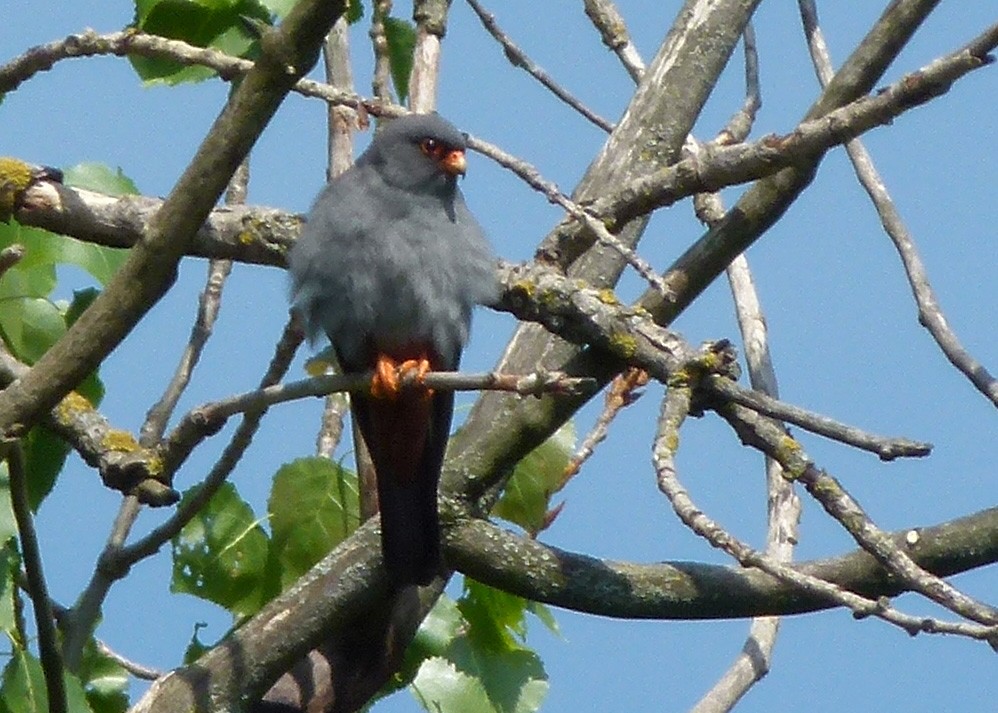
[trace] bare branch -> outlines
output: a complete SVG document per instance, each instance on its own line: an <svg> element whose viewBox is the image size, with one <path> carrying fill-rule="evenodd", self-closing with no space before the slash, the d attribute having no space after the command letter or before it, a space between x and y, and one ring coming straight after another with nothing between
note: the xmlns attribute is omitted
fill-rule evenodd
<svg viewBox="0 0 998 713"><path fill-rule="evenodd" d="M542 68L532 61L528 55L516 45L498 25L494 15L486 11L477 0L466 0L491 36L502 46L505 55L512 65L522 69L532 76L558 98L596 126L608 133L613 130L613 124L591 110L569 92L562 87Z"/></svg>
<svg viewBox="0 0 998 713"><path fill-rule="evenodd" d="M374 96L384 104L393 104L393 98L391 87L391 75L387 41L385 33L384 20L390 16L392 8L392 0L375 0L372 4L372 19L369 33L375 58L372 82L372 89Z"/></svg>
<svg viewBox="0 0 998 713"><path fill-rule="evenodd" d="M642 395L639 389L648 383L649 375L643 370L636 368L630 368L615 378L607 390L603 409L596 422L567 464L561 480L555 490L560 491L580 471L582 466L594 452L596 446L606 438L610 425L615 417L626 407L632 404Z"/></svg>
<svg viewBox="0 0 998 713"><path fill-rule="evenodd" d="M874 524L836 480L816 468L798 443L778 423L735 404L728 404L715 410L734 427L743 442L758 448L771 457L779 461L788 477L801 481L810 493L853 537L856 541L909 590L916 591L964 617L985 623L990 630L998 634L998 610L974 600L919 566L914 559ZM905 540L906 545L917 545L917 537Z"/></svg>
<svg viewBox="0 0 998 713"><path fill-rule="evenodd" d="M50 713L67 713L67 704L62 657L59 648L55 627L55 621L44 575L40 550L29 501L26 467L23 449L19 442L3 444L3 454L8 466L11 506L15 519L37 631L40 658L44 676Z"/></svg>
<svg viewBox="0 0 998 713"><path fill-rule="evenodd" d="M116 652L102 640L95 640L96 647L100 653L113 661L134 677L142 680L153 681L162 676L164 672L158 669L146 666L131 660Z"/></svg>
<svg viewBox="0 0 998 713"><path fill-rule="evenodd" d="M581 612L626 619L687 620L728 619L767 615L791 615L841 606L853 609L858 617L875 616L886 606L892 621L910 632L956 633L980 640L998 639L998 629L965 622L941 622L898 613L885 598L899 595L905 588L862 548L834 558L782 565L745 547L746 566L729 567L684 561L644 564L600 559L560 549L511 532L483 520L461 519L445 527L446 560L477 580L533 600ZM992 508L947 523L904 530L892 535L899 543L917 532L917 545L910 550L919 563L942 577L998 561L998 508ZM764 565L779 571L781 576L761 571Z"/></svg>
<svg viewBox="0 0 998 713"><path fill-rule="evenodd" d="M446 31L447 14L451 0L414 0L413 5L413 17L416 28L416 37L413 52L413 64L409 82L409 108L416 113L427 113L436 109L441 55L441 43Z"/></svg>
<svg viewBox="0 0 998 713"><path fill-rule="evenodd" d="M919 323L927 329L947 358L985 396L998 406L998 380L964 348L943 314L914 241L872 160L871 156L859 139L854 139L845 146L859 181L873 202L885 231L893 243L900 257L919 312ZM799 6L811 56L821 85L825 87L832 74L830 55L818 22L817 11L812 0L799 0ZM985 38L998 32L997 25L982 37L990 50L995 45Z"/></svg>
<svg viewBox="0 0 998 713"><path fill-rule="evenodd" d="M201 145L144 235L108 285L56 343L38 361L27 374L0 393L0 433L17 432L19 425L33 423L102 362L167 290L176 277L177 264L233 174L298 78L314 66L323 37L344 8L343 1L303 0L295 5L278 28L269 29L262 56L234 91Z"/></svg>
<svg viewBox="0 0 998 713"><path fill-rule="evenodd" d="M998 609L973 599L946 582L921 568L890 539L889 535L876 526L862 508L836 479L812 465L798 479L810 494L818 500L827 512L845 527L857 543L875 557L910 590L918 592L961 616L991 626L998 625Z"/></svg>
<svg viewBox="0 0 998 713"><path fill-rule="evenodd" d="M899 457L923 457L929 455L932 448L931 444L903 438L887 437L869 433L821 415L775 399L761 392L743 389L729 379L722 377L709 377L705 383L706 388L725 398L770 417L791 423L811 432L876 454L883 460L889 461Z"/></svg>
<svg viewBox="0 0 998 713"><path fill-rule="evenodd" d="M228 477L239 461L250 443L266 411L265 407L246 410L242 420L218 460L190 497L184 500L169 518L142 538L131 544L105 553L108 567L123 574L131 565L157 552L159 548L182 529L202 508ZM300 329L289 322L276 346L274 355L261 381L263 388L278 382L287 371L295 354L303 339ZM170 449L175 436L170 435L162 451L165 472L172 474L189 454L190 450L179 453Z"/></svg>
<svg viewBox="0 0 998 713"><path fill-rule="evenodd" d="M544 195L552 203L560 206L571 216L585 226L586 234L592 236L601 244L611 248L621 256L654 289L666 295L664 282L655 269L617 236L609 231L604 222L560 191L556 185L544 179L537 169L525 161L517 158L498 147L469 135L468 140L469 147L491 158L523 179L533 188Z"/></svg>
<svg viewBox="0 0 998 713"><path fill-rule="evenodd" d="M750 132L755 120L758 111L761 107L761 97L759 79L757 46L754 28L751 22L746 25L742 38L745 61L745 75L746 95L742 107L729 120L727 124L713 141L721 145L743 142Z"/></svg>
<svg viewBox="0 0 998 713"><path fill-rule="evenodd" d="M645 65L636 48L631 41L626 25L621 14L611 0L584 0L585 12L600 33L603 43L610 49L616 53L625 68L635 83L640 82L645 72Z"/></svg>

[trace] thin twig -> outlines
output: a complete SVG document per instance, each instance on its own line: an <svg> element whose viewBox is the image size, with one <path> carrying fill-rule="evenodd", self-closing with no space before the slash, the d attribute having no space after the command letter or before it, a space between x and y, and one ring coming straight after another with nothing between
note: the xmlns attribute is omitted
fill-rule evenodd
<svg viewBox="0 0 998 713"><path fill-rule="evenodd" d="M330 104L328 116L328 149L327 180L331 179L349 168L353 162L353 133L358 125L358 114L356 110L346 106ZM354 89L349 51L349 29L347 19L342 16L335 24L324 45L324 60L327 83L336 90L350 94L354 93Z"/></svg>
<svg viewBox="0 0 998 713"><path fill-rule="evenodd" d="M487 156L517 175L537 191L541 193L552 203L560 206L574 218L582 222L598 241L614 250L626 260L629 265L659 293L667 297L669 293L664 282L656 270L633 250L622 242L606 228L604 222L560 191L556 184L546 180L534 166L506 152L497 146L469 135L468 140L469 147Z"/></svg>
<svg viewBox="0 0 998 713"><path fill-rule="evenodd" d="M875 616L895 625L912 635L923 632L955 634L979 640L992 642L998 640L998 627L947 621L907 615L895 609L887 598L872 600L849 591L827 581L801 572L753 549L733 536L705 515L691 499L688 492L668 466L668 458L660 459L660 451L668 452L666 432L660 431L656 437L653 455L660 490L666 495L680 519L697 534L716 548L726 552L743 566L757 568L781 581L851 610L856 618Z"/></svg>
<svg viewBox="0 0 998 713"><path fill-rule="evenodd" d="M596 126L609 133L614 129L613 124L590 109L582 102L562 87L542 68L530 59L528 55L520 49L498 25L494 15L485 10L477 0L466 0L487 31L502 47L505 55L512 65L522 69L532 76L558 98Z"/></svg>
<svg viewBox="0 0 998 713"><path fill-rule="evenodd" d="M357 112L347 107L330 105L328 123L329 161L327 167L327 178L332 179L347 170L353 163L353 132L357 126ZM340 18L327 38L324 50L327 82L341 91L352 93L354 89L349 51L349 39L348 26L345 18ZM344 394L328 394L325 400L320 426L316 441L316 453L330 458L342 438L344 416L349 406L348 400Z"/></svg>
<svg viewBox="0 0 998 713"><path fill-rule="evenodd" d="M308 397L322 396L337 391L369 393L374 372L324 375L289 383L266 386L257 390L233 396L193 409L184 419L217 426L219 421L236 414ZM576 394L595 387L595 380L583 377L568 377L560 373L541 372L525 375L491 373L430 372L421 377L412 370L399 375L402 388L425 388L444 391L504 391L522 395L561 394Z"/></svg>
<svg viewBox="0 0 998 713"><path fill-rule="evenodd" d="M761 96L759 78L757 46L753 23L748 22L743 33L743 47L745 62L745 79L746 93L742 107L732 116L713 142L723 145L743 142L748 135L755 121L757 113L761 106Z"/></svg>
<svg viewBox="0 0 998 713"><path fill-rule="evenodd" d="M859 545L869 552L908 589L918 592L946 608L966 618L988 625L998 625L998 609L976 600L960 591L941 578L930 573L915 563L910 556L897 547L888 534L875 525L860 505L836 479L811 465L798 479L831 516L841 523Z"/></svg>
<svg viewBox="0 0 998 713"><path fill-rule="evenodd" d="M889 461L899 457L922 457L930 455L932 444L903 438L889 437L869 433L818 414L773 398L761 392L743 389L730 379L710 376L705 383L706 387L724 398L757 411L767 416L796 425L808 431L878 455L882 460Z"/></svg>
<svg viewBox="0 0 998 713"><path fill-rule="evenodd" d="M635 83L639 83L644 75L646 66L638 51L631 41L624 19L617 8L611 0L584 0L584 8L586 14L600 33L603 43L616 54Z"/></svg>
<svg viewBox="0 0 998 713"><path fill-rule="evenodd" d="M27 478L23 449L19 442L12 442L5 445L9 476L11 505L16 521L29 591L36 624L41 665L43 670L48 698L48 709L50 713L64 713L68 710L64 681L63 662L56 635L54 615L43 572L42 561L29 501Z"/></svg>
<svg viewBox="0 0 998 713"><path fill-rule="evenodd" d="M927 271L912 237L874 164L871 156L859 139L854 139L845 145L859 182L867 192L877 211L884 229L897 250L917 306L919 323L926 328L949 361L983 394L998 407L998 379L994 376L964 348L945 317L929 281ZM832 75L830 55L818 22L817 13L813 0L798 0L799 7L812 60L821 86L826 86Z"/></svg>
<svg viewBox="0 0 998 713"><path fill-rule="evenodd" d="M582 466L594 452L596 446L606 438L611 423L624 408L634 403L641 395L639 389L649 382L649 373L637 368L629 368L615 378L608 388L605 398L603 410L594 425L570 459L564 470L562 477L555 490L560 491L580 471Z"/></svg>
<svg viewBox="0 0 998 713"><path fill-rule="evenodd" d="M153 681L164 675L164 671L135 662L114 651L106 642L98 639L94 641L98 651L103 655L114 662L134 677L142 680Z"/></svg>
<svg viewBox="0 0 998 713"><path fill-rule="evenodd" d="M725 269L734 302L751 385L759 392L778 398L778 384L769 348L766 321L746 257L741 254ZM779 617L754 617L747 638L737 658L693 708L690 713L711 713L730 710L769 670L780 623ZM784 478L780 464L767 456L765 464L768 501L765 555L781 563L791 562L797 537L801 505L792 485ZM743 141L750 131L761 103L757 53L753 26L748 23L743 36L745 63L746 97L741 110L735 114L714 141L718 143ZM725 210L719 193L695 195L694 206L700 220L712 228L722 220Z"/></svg>
<svg viewBox="0 0 998 713"><path fill-rule="evenodd" d="M224 482L235 467L248 447L266 411L266 406L247 411L223 452L206 477L196 488L190 497L182 501L170 518L143 537L109 555L109 565L118 570L127 568L144 558L156 553L160 547L177 534L201 509ZM264 388L277 382L286 373L297 350L303 340L300 329L288 322L278 343L274 355L260 384Z"/></svg>
<svg viewBox="0 0 998 713"><path fill-rule="evenodd" d="M833 517L852 535L855 540L908 589L918 592L969 619L986 622L983 627L963 623L947 624L932 618L921 619L915 628L904 627L912 634L922 631L942 632L940 625L947 627L947 633L957 633L986 641L998 647L998 611L959 592L946 582L920 567L909 556L896 546L891 538L873 524L862 509L834 479L816 468L799 443L778 423L738 404L729 403L715 409L735 430L743 443L757 448L780 463L788 477L799 480Z"/></svg>

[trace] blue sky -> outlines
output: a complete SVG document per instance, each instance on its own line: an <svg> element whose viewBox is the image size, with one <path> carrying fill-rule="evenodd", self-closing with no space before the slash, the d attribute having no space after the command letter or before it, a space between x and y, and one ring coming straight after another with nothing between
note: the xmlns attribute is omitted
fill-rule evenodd
<svg viewBox="0 0 998 713"><path fill-rule="evenodd" d="M921 327L898 260L841 150L827 156L811 189L749 252L767 318L783 398L873 431L934 442L931 458L890 464L815 437L801 436L810 456L842 481L884 528L936 523L997 503L995 410L949 365ZM990 66L963 79L946 95L871 133L865 140L919 247L949 321L970 351L993 370L998 368L995 118L998 70ZM228 87L217 81L174 89L142 88L123 58L94 58L65 62L25 84L0 106L0 154L60 167L93 160L120 167L149 195L166 195L223 102ZM771 674L740 704L739 711L985 710L998 695L998 677L972 674L995 664L984 644L924 635L913 639L880 621L856 621L844 610L784 620ZM545 711L685 710L709 687L741 647L747 622L622 622L558 611L562 639L533 625L530 640L543 657L552 684ZM453 3L438 108L460 127L529 161L568 192L603 142L603 134L509 64L464 3ZM638 404L624 413L600 451L566 492L564 513L542 539L560 547L616 559L726 561L679 525L656 488L649 453L661 388L652 385ZM591 28L578 3L538 3L512 0L489 7L520 46L570 90L608 119L617 120L632 91L631 81ZM262 372L286 315L284 275L277 270L238 265L227 287L220 323L182 408L253 387ZM120 652L147 665L175 667L196 621L208 622L207 639L220 635L229 624L225 613L190 598L168 595L169 563L167 555L142 563L110 594L99 635ZM102 409L115 425L136 431L172 370L188 333L206 268L203 260L187 260L176 286L102 368L109 391ZM761 461L714 418L688 423L678 461L681 477L700 507L743 539L759 545L766 525ZM38 518L52 594L68 605L88 580L119 500L76 458ZM249 202L305 212L323 180L325 107L292 95L254 151ZM764 3L757 16L763 103L753 137L789 131L818 94L793 3ZM474 155L463 188L498 252L509 261L526 260L560 214L514 176ZM0 60L79 30L117 31L132 17L128 2L5 3L0 31ZM245 496L262 512L270 477L280 464L311 451L319 412L317 400L275 408L234 479ZM943 3L884 78L886 83L961 45L995 20L986 3ZM642 255L662 269L701 233L688 203L656 215L642 244ZM726 285L718 282L674 326L693 342L737 335ZM885 3L835 3L819 6L834 60L843 60ZM650 60L675 15L679 2L619 1L642 56ZM848 536L805 497L798 559L826 556L852 549ZM469 371L491 367L514 324L510 316L480 312L464 365ZM741 101L742 67L734 60L697 125L698 137L711 138ZM199 481L224 442L220 435L177 475L180 488ZM998 569L955 578L970 594L994 601ZM353 33L359 92L369 91L366 27ZM417 711L413 698L402 692L375 710ZM908 595L897 603L914 613L940 613ZM637 296L643 285L631 274L619 289L624 298ZM88 282L84 275L65 271L65 295ZM596 412L589 407L576 420L579 432L587 430ZM162 519L163 513L145 513L141 532Z"/></svg>

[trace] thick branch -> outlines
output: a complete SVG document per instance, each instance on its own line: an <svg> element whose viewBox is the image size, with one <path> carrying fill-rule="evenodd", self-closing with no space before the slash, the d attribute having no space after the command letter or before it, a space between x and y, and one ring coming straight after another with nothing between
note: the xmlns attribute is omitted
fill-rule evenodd
<svg viewBox="0 0 998 713"><path fill-rule="evenodd" d="M447 562L475 579L527 598L573 610L617 618L691 620L798 614L833 607L826 599L801 591L757 570L689 562L640 564L602 560L562 550L518 535L481 520L462 520L447 529ZM998 507L945 523L896 533L890 536L919 566L939 576L948 576L998 562ZM897 595L906 589L865 550L857 550L836 558L799 563L794 569L869 598Z"/></svg>
<svg viewBox="0 0 998 713"><path fill-rule="evenodd" d="M280 28L266 32L261 41L261 58L235 91L172 192L149 225L143 241L138 244L108 286L68 330L65 335L42 356L29 373L0 393L0 433L17 432L46 412L99 365L174 282L178 262L228 182L297 79L315 64L323 37L342 11L345 3L320 0L306 0L296 5Z"/></svg>

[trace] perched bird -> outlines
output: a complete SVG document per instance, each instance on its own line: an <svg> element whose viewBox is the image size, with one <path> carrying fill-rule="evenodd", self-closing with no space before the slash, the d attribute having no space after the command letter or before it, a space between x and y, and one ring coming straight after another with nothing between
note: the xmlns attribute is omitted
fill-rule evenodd
<svg viewBox="0 0 998 713"><path fill-rule="evenodd" d="M318 196L300 236L290 253L291 299L312 339L321 331L329 337L344 372L375 371L371 395L352 394L351 410L372 458L378 489L383 557L390 578L396 585L427 584L440 570L440 542L437 509L437 486L452 418L453 392L399 387L399 371L456 370L468 336L473 305L493 303L498 297L497 260L456 184L465 171L465 137L436 113L395 118L380 131L353 167L331 181Z"/></svg>

